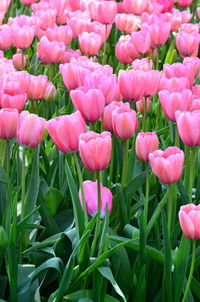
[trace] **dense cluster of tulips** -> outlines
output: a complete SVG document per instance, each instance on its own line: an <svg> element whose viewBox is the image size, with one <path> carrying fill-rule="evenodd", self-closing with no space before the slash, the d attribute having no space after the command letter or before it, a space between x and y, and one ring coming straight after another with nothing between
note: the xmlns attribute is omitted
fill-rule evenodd
<svg viewBox="0 0 200 302"><path fill-rule="evenodd" d="M155 302L191 302L200 300L200 279L198 270L200 253L200 163L200 60L199 55L200 33L200 0L194 0L19 0L0 0L0 7L0 301L5 302L76 302L114 302L118 301Z"/></svg>

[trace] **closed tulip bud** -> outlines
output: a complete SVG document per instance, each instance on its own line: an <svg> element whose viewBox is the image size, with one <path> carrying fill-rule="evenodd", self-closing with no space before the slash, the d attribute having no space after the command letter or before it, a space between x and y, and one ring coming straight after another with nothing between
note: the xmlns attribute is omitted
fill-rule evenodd
<svg viewBox="0 0 200 302"><path fill-rule="evenodd" d="M12 59L14 67L18 70L21 70L25 68L26 64L26 55L25 57L22 53L18 53L14 55L13 55Z"/></svg>
<svg viewBox="0 0 200 302"><path fill-rule="evenodd" d="M84 120L80 112L76 111L77 112L70 114L72 115L63 115L52 119L47 122L46 125L49 134L52 140L58 149L62 152L67 153L73 151L78 151L79 139L80 134L86 132L86 125Z"/></svg>
<svg viewBox="0 0 200 302"><path fill-rule="evenodd" d="M138 112L140 112L143 116L146 111L147 113L150 108L151 103L151 99L150 97L146 99L143 97L142 99L136 102L136 107ZM145 103L146 101L146 105Z"/></svg>
<svg viewBox="0 0 200 302"><path fill-rule="evenodd" d="M113 130L116 136L121 138L124 139L128 139L132 137L135 133L137 129L139 124L136 116L136 112L135 111L131 109L120 108L118 109L113 111L112 114L112 124Z"/></svg>
<svg viewBox="0 0 200 302"><path fill-rule="evenodd" d="M91 89L87 90L87 88L84 92L84 89L76 89L78 90L73 90L70 92L70 96L74 105L75 109L80 111L83 117L86 121L93 122L98 121L101 116L103 112L105 104L105 98L103 94L100 90L96 89Z"/></svg>
<svg viewBox="0 0 200 302"><path fill-rule="evenodd" d="M2 248L6 248L7 247L9 242L8 237L3 227L1 225L0 228L0 251Z"/></svg>
<svg viewBox="0 0 200 302"><path fill-rule="evenodd" d="M11 139L15 137L17 132L17 127L18 123L19 115L18 111L15 109L1 109L0 112L0 138L3 139Z"/></svg>
<svg viewBox="0 0 200 302"><path fill-rule="evenodd" d="M42 118L35 114L31 114L27 111L23 111L20 115L17 130L17 139L18 143L27 147L35 148L41 141L43 139L46 120Z"/></svg>
<svg viewBox="0 0 200 302"><path fill-rule="evenodd" d="M175 113L177 110L184 111L189 111L192 103L192 94L191 90L187 89L180 92L174 92L170 93L166 90L160 91L158 95L159 95L160 100L162 108L165 114L168 119L174 122L176 121Z"/></svg>
<svg viewBox="0 0 200 302"><path fill-rule="evenodd" d="M200 144L200 110L199 110L191 112L187 111L183 112L177 110L175 114L178 131L179 134L181 138L184 143L185 144L189 146L199 146Z"/></svg>
<svg viewBox="0 0 200 302"><path fill-rule="evenodd" d="M181 206L178 214L179 218L180 225L183 232L185 236L189 239L199 239L200 237L200 227L199 229L200 221L200 205L188 204L187 205Z"/></svg>
<svg viewBox="0 0 200 302"><path fill-rule="evenodd" d="M150 153L151 153L158 149L159 143L158 138L155 132L140 132L137 137L135 147L136 145L136 154L138 158L142 161L148 161L149 152Z"/></svg>
<svg viewBox="0 0 200 302"><path fill-rule="evenodd" d="M107 168L110 160L112 143L111 142L111 133L106 131L99 134L92 131L88 131L87 133L80 135L79 146L79 150L81 159L84 165L89 171L94 171L92 172L103 170Z"/></svg>
<svg viewBox="0 0 200 302"><path fill-rule="evenodd" d="M167 184L174 183L178 181L182 173L184 161L184 155L183 151L176 147L168 147L165 151L159 150L154 151L154 152L149 154L149 159L151 166L152 169L156 176L163 182Z"/></svg>
<svg viewBox="0 0 200 302"><path fill-rule="evenodd" d="M97 186L97 182L93 182L89 180L83 182L84 193L86 204L86 208L89 215L93 217L97 213L98 209ZM112 209L112 194L110 190L101 184L100 187L101 196L100 209L100 217L103 218L106 214L106 207L108 207L108 212L111 213ZM82 200L81 191L79 191L79 198L82 206Z"/></svg>
<svg viewBox="0 0 200 302"><path fill-rule="evenodd" d="M44 96L44 100L48 102L50 102L54 100L56 96L56 88L50 81L49 84L47 84L46 90Z"/></svg>

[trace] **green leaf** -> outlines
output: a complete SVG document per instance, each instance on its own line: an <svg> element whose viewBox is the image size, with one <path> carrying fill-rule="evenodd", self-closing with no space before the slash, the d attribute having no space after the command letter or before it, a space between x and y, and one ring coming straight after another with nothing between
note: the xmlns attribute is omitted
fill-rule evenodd
<svg viewBox="0 0 200 302"><path fill-rule="evenodd" d="M137 284L137 288L136 292L135 301L145 301L146 295L146 263L142 268L140 272L139 277Z"/></svg>
<svg viewBox="0 0 200 302"><path fill-rule="evenodd" d="M127 224L129 220L128 219L127 207L126 204L123 192L122 191L121 185L119 184L117 184L116 187L116 201L119 206L120 212L120 219L122 226L122 227Z"/></svg>
<svg viewBox="0 0 200 302"><path fill-rule="evenodd" d="M180 197L182 205L183 204L187 204L189 200L189 197L187 193L184 188L183 183L180 181L177 182L177 187L180 193Z"/></svg>
<svg viewBox="0 0 200 302"><path fill-rule="evenodd" d="M84 220L83 211L79 200L77 188L74 180L70 169L68 164L67 159L65 163L66 176L68 181L69 187L70 192L72 200L74 213L75 219L75 223L77 230L78 234L78 238L80 238L84 230Z"/></svg>
<svg viewBox="0 0 200 302"><path fill-rule="evenodd" d="M133 177L128 183L125 187L124 189L124 193L127 198L131 198L136 191L145 183L146 176L146 172L143 172Z"/></svg>
<svg viewBox="0 0 200 302"><path fill-rule="evenodd" d="M49 188L47 193L45 197L47 208L48 206L49 211L52 216L55 216L57 212L59 206L64 197L64 194L63 196L62 192L55 188Z"/></svg>
<svg viewBox="0 0 200 302"><path fill-rule="evenodd" d="M115 279L114 278L114 277L110 268L108 267L99 267L98 270L104 277L110 281L114 289L119 296L121 296L121 297L125 302L127 301L123 293L119 287Z"/></svg>
<svg viewBox="0 0 200 302"><path fill-rule="evenodd" d="M36 201L38 196L39 188L40 177L39 176L39 147L37 147L34 157L34 159L31 174L28 188L25 199L25 217L35 209ZM33 222L33 218L31 218L30 221Z"/></svg>
<svg viewBox="0 0 200 302"><path fill-rule="evenodd" d="M184 281L186 277L187 268L188 264L188 257L190 244L189 246L189 241L183 234L182 237L179 248L177 252L175 250L174 264L175 268L174 269L173 279L174 289L174 302L176 302L180 301L181 294L184 287Z"/></svg>

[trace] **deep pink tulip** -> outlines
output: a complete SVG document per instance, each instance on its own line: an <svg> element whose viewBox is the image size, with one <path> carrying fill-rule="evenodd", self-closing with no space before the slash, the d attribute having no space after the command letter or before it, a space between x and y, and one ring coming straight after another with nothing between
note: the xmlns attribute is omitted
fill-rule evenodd
<svg viewBox="0 0 200 302"><path fill-rule="evenodd" d="M84 193L86 204L87 211L89 215L93 217L97 213L98 209L97 186L97 182L93 182L93 181L88 180L83 182ZM111 213L112 209L112 194L110 190L106 187L104 187L101 183L100 187L101 197L101 204L100 208L101 212L100 214L100 218L103 218L106 214L106 207L108 207L108 212ZM82 195L80 189L79 191L79 198L82 206Z"/></svg>
<svg viewBox="0 0 200 302"><path fill-rule="evenodd" d="M123 0L123 6L126 13L130 14L130 13L132 14L141 15L146 9L148 5L148 0L142 0L144 1L138 0Z"/></svg>
<svg viewBox="0 0 200 302"><path fill-rule="evenodd" d="M149 112L148 111L150 108L151 103L151 99L150 97L146 98L146 101L145 98L144 96L142 99L136 102L136 107L138 112L140 112L143 116L144 112L145 109L145 112ZM146 102L146 106L145 106L145 102ZM145 107L144 109L144 105Z"/></svg>
<svg viewBox="0 0 200 302"><path fill-rule="evenodd" d="M75 109L80 111L83 117L86 121L93 122L98 121L101 116L103 112L105 104L105 98L103 94L100 90L96 89L88 89L90 90L84 89L80 89L76 88L78 89L70 91L70 96L74 105Z"/></svg>
<svg viewBox="0 0 200 302"><path fill-rule="evenodd" d="M145 93L145 86L144 82L145 76L145 72L140 70L120 70L118 78L119 88L121 95L127 100L131 100L136 101L141 100Z"/></svg>
<svg viewBox="0 0 200 302"><path fill-rule="evenodd" d="M112 127L114 132L117 137L124 139L128 139L132 137L135 133L137 129L139 124L137 118L136 113L135 111L131 109L127 109L123 107L122 108L112 111Z"/></svg>
<svg viewBox="0 0 200 302"><path fill-rule="evenodd" d="M192 4L193 0L179 0L177 1L179 6L184 7L190 6Z"/></svg>
<svg viewBox="0 0 200 302"><path fill-rule="evenodd" d="M121 36L119 41L117 43L115 47L115 54L119 62L121 62L123 64L130 64L133 60L131 56L130 57L129 48L129 44L130 36Z"/></svg>
<svg viewBox="0 0 200 302"><path fill-rule="evenodd" d="M17 127L18 123L19 115L18 111L15 109L1 109L0 112L0 138L3 139L11 139L15 137L17 132Z"/></svg>
<svg viewBox="0 0 200 302"><path fill-rule="evenodd" d="M159 145L159 141L157 136L155 132L140 132L137 136L135 144L136 152L137 157L142 161L148 161L148 159L149 153L151 153L158 149Z"/></svg>
<svg viewBox="0 0 200 302"><path fill-rule="evenodd" d="M200 38L198 33L192 33L188 34L184 32L181 32L176 35L176 47L182 57L191 56L197 57Z"/></svg>
<svg viewBox="0 0 200 302"><path fill-rule="evenodd" d="M11 32L10 27L6 25L2 25L1 27L0 25L0 49L2 50L6 50L10 48L12 44L12 36Z"/></svg>
<svg viewBox="0 0 200 302"><path fill-rule="evenodd" d="M169 79L163 76L160 81L160 85L159 89L162 90L168 90L170 92L181 92L183 90L191 88L190 83L187 77L183 77L177 78L178 77L171 78Z"/></svg>
<svg viewBox="0 0 200 302"><path fill-rule="evenodd" d="M187 89L185 90L180 91L182 92L173 92L171 93L166 90L163 90L159 92L159 96L162 108L165 114L168 119L174 122L176 121L175 113L177 110L184 111L190 110L190 109L192 102L192 94L191 90Z"/></svg>
<svg viewBox="0 0 200 302"><path fill-rule="evenodd" d="M198 109L197 111L189 112L187 111L183 112L177 111L175 115L176 117L176 121L178 129L179 134L181 138L184 143L185 144L189 146L199 146L200 144L200 112Z"/></svg>
<svg viewBox="0 0 200 302"><path fill-rule="evenodd" d="M38 0L20 0L22 4L27 5L25 6L30 6L36 2Z"/></svg>
<svg viewBox="0 0 200 302"><path fill-rule="evenodd" d="M107 168L110 160L112 143L111 142L111 133L106 131L99 134L92 131L88 131L87 133L80 135L79 142L79 150L81 159L85 167L89 170L94 172L97 171L103 170Z"/></svg>
<svg viewBox="0 0 200 302"><path fill-rule="evenodd" d="M102 45L102 40L100 35L92 32L92 33L83 32L83 33L78 36L78 39L80 47L82 51L83 52L89 56L92 56L98 53Z"/></svg>
<svg viewBox="0 0 200 302"><path fill-rule="evenodd" d="M153 64L152 60L148 60L147 58L142 58L144 59L137 59L132 62L132 69L135 70L140 70L147 71L152 70L153 66Z"/></svg>
<svg viewBox="0 0 200 302"><path fill-rule="evenodd" d="M181 206L178 214L179 218L180 225L183 232L185 236L189 239L199 239L200 237L200 205L188 204L187 205Z"/></svg>
<svg viewBox="0 0 200 302"><path fill-rule="evenodd" d="M35 34L35 30L33 27L25 25L22 27L21 27L17 25L13 25L9 28L11 28L12 40L13 45L17 48L23 49L25 48L29 48L31 45L33 41Z"/></svg>
<svg viewBox="0 0 200 302"><path fill-rule="evenodd" d="M177 182L180 177L182 173L184 161L184 152L177 147L168 147L165 151L159 150L154 151L154 152L149 154L149 158L152 169L156 176L163 182L167 184Z"/></svg>
<svg viewBox="0 0 200 302"><path fill-rule="evenodd" d="M112 102L104 108L103 117L103 128L109 131L111 131L113 130L112 121L112 112L117 109L122 108L126 108L124 109L129 110L130 108L130 104L128 102L124 103L120 101L121 102L112 101L114 102Z"/></svg>
<svg viewBox="0 0 200 302"><path fill-rule="evenodd" d="M29 84L27 88L27 93L29 101L30 100L34 100L41 99L43 98L48 84L48 80L47 76L43 75L36 76L30 75L29 80Z"/></svg>
<svg viewBox="0 0 200 302"><path fill-rule="evenodd" d="M47 121L43 118L42 118L35 114L31 114L27 111L22 111L19 117L19 120L17 130L17 140L19 144L29 147L33 148L37 146L42 140L43 139L46 122Z"/></svg>
<svg viewBox="0 0 200 302"><path fill-rule="evenodd" d="M77 151L78 149L79 141L79 137L82 133L86 132L86 125L84 120L80 112L76 110L76 112L69 115L65 115L54 118L48 121L46 125L49 134L54 143L58 149L62 152L67 153L73 151Z"/></svg>
<svg viewBox="0 0 200 302"><path fill-rule="evenodd" d="M115 22L115 18L117 13L117 3L114 1L99 1L101 2L95 1L94 10L95 8L95 20L98 21L103 24L112 24Z"/></svg>
<svg viewBox="0 0 200 302"><path fill-rule="evenodd" d="M2 108L10 108L17 109L19 112L22 111L25 105L27 99L27 95L26 93L22 93L21 91L10 88L6 89L5 89L1 92L0 93L0 101Z"/></svg>
<svg viewBox="0 0 200 302"><path fill-rule="evenodd" d="M130 34L135 31L139 28L141 24L141 20L140 17L136 16L132 14L117 14L115 20L116 27L121 31L125 32L126 34Z"/></svg>
<svg viewBox="0 0 200 302"><path fill-rule="evenodd" d="M65 50L65 44L62 42L53 41L51 42L45 37L43 37L37 45L37 55L43 64L49 64L56 63L60 62L64 54Z"/></svg>
<svg viewBox="0 0 200 302"><path fill-rule="evenodd" d="M136 52L140 53L138 54L143 54L147 52L150 47L151 43L151 36L149 32L145 30L141 30L141 31L134 32L131 34L130 41L129 43L132 44L132 47L135 48Z"/></svg>

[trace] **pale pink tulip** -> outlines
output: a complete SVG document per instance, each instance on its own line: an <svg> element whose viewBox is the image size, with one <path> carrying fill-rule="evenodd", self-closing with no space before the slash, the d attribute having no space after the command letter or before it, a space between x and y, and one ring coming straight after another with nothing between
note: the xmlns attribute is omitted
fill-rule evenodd
<svg viewBox="0 0 200 302"><path fill-rule="evenodd" d="M178 214L180 225L183 232L185 236L189 239L199 239L200 237L200 205L188 204L187 205L181 206Z"/></svg>
<svg viewBox="0 0 200 302"><path fill-rule="evenodd" d="M150 153L151 153L158 149L159 145L159 141L157 136L155 132L140 132L137 136L135 144L136 152L137 157L142 161L148 161L149 152Z"/></svg>

